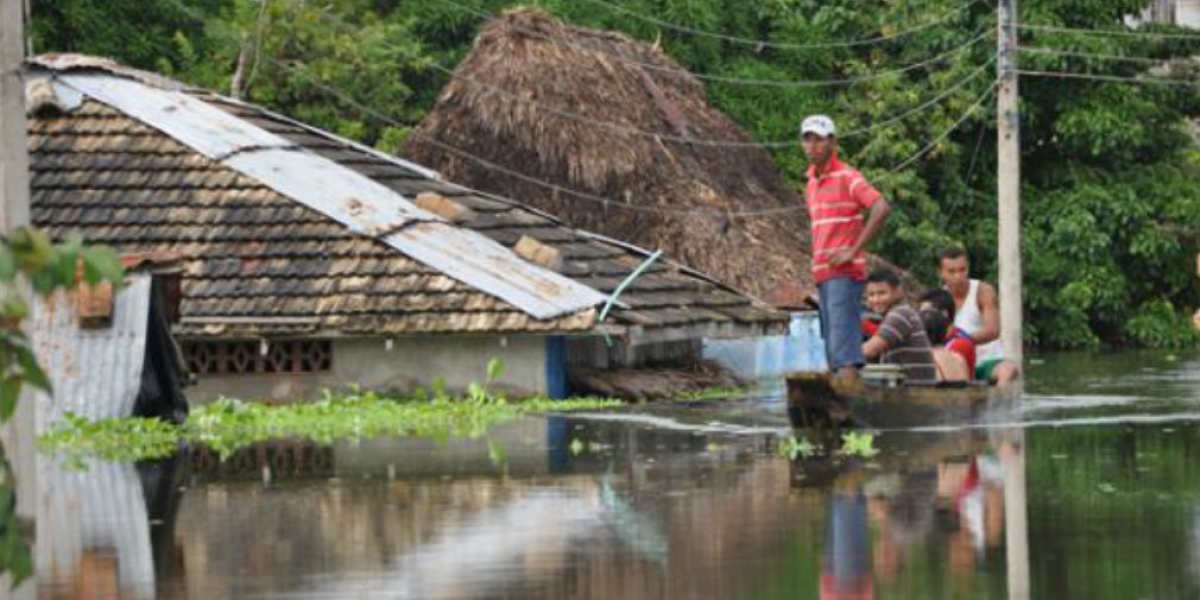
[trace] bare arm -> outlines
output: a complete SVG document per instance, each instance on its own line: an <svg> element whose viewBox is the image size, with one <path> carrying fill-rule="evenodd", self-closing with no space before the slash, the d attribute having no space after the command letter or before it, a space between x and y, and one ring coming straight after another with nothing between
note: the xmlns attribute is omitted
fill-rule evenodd
<svg viewBox="0 0 1200 600"><path fill-rule="evenodd" d="M883 198L879 198L871 207L868 217L861 234L852 249L852 253L856 255L865 248L883 227L886 218L891 211L891 207L887 200Z"/></svg>
<svg viewBox="0 0 1200 600"><path fill-rule="evenodd" d="M853 247L839 251L830 258L830 266L837 267L852 261L882 228L885 220L891 209L890 204L883 198L879 198L871 207L862 232Z"/></svg>
<svg viewBox="0 0 1200 600"><path fill-rule="evenodd" d="M862 349L866 358L870 360L876 358L889 348L888 342L883 338L878 335L874 335L870 339L863 343Z"/></svg>
<svg viewBox="0 0 1200 600"><path fill-rule="evenodd" d="M1000 314L996 289L992 285L981 281L977 295L977 300L982 317L983 326L969 337L977 344L984 344L1000 338Z"/></svg>

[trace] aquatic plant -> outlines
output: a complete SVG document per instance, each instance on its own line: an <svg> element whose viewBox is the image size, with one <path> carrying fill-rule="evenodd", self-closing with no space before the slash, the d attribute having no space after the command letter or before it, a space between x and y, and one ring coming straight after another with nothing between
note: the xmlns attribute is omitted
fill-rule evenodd
<svg viewBox="0 0 1200 600"><path fill-rule="evenodd" d="M781 440L778 446L778 452L789 460L796 460L797 457L810 458L818 454L820 448L803 437L798 438L794 435L785 438Z"/></svg>
<svg viewBox="0 0 1200 600"><path fill-rule="evenodd" d="M839 450L839 455L863 458L871 458L880 452L873 445L874 435L869 433L847 432L842 435L842 446Z"/></svg>
<svg viewBox="0 0 1200 600"><path fill-rule="evenodd" d="M492 427L524 415L604 409L623 404L618 400L603 398L578 398L562 400L539 398L513 402L488 394L488 387L502 372L502 367L491 366L488 379L461 399L443 395L430 399L385 397L366 390L338 397L328 392L316 402L274 406L224 398L194 409L185 423L178 426L153 419L138 418L108 419L94 422L73 415L39 438L39 445L45 450L70 457L96 457L108 460L146 460L170 455L179 443L202 444L226 457L242 447L269 440L288 438L306 439L319 443L387 436L444 439L451 437L480 438ZM504 449L492 443L488 454L503 463Z"/></svg>
<svg viewBox="0 0 1200 600"><path fill-rule="evenodd" d="M676 396L676 400L686 402L695 402L711 400L735 400L745 398L748 392L747 390L734 386L712 386L697 390L687 391Z"/></svg>

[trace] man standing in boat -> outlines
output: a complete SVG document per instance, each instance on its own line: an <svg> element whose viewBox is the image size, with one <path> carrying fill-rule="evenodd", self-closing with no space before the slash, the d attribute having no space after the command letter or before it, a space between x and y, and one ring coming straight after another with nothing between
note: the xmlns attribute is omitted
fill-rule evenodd
<svg viewBox="0 0 1200 600"><path fill-rule="evenodd" d="M1017 378L1019 372L1016 364L1004 358L1000 338L1000 315L998 293L990 283L969 277L969 263L965 250L958 248L949 248L939 255L939 274L944 287L953 297L956 309L954 324L968 333L976 348L975 379L997 383L1007 383Z"/></svg>
<svg viewBox="0 0 1200 600"><path fill-rule="evenodd" d="M860 172L838 160L836 129L832 120L823 114L805 118L800 128L801 144L810 164L807 174L806 201L811 223L813 277L818 288L821 327L829 369L839 377L854 378L865 361L862 351L862 301L867 273L864 249L883 227L890 205Z"/></svg>

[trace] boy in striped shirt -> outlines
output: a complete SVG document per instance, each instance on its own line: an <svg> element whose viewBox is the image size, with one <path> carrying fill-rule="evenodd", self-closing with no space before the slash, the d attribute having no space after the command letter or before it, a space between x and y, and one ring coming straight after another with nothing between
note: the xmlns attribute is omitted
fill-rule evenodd
<svg viewBox="0 0 1200 600"><path fill-rule="evenodd" d="M871 273L867 281L867 302L871 309L884 316L878 332L862 345L862 352L868 360L878 358L881 363L902 365L905 369L908 380L930 382L937 381L937 367L932 351L932 346L925 331L924 323L918 312L904 302L905 295L902 283L895 273L886 269L880 269Z"/></svg>
<svg viewBox="0 0 1200 600"><path fill-rule="evenodd" d="M881 229L891 206L861 173L838 160L836 129L831 119L823 115L814 115L803 120L800 131L802 148L810 162L806 192L806 201L811 223L813 277L818 287L821 326L829 369L841 377L856 378L858 368L863 365L861 319L864 282L867 278L864 248ZM867 218L863 218L863 211L869 211Z"/></svg>

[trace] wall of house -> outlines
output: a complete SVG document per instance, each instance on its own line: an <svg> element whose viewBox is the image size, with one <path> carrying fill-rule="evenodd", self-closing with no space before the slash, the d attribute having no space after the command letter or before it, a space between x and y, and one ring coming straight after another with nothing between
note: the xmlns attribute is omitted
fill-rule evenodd
<svg viewBox="0 0 1200 600"><path fill-rule="evenodd" d="M600 336L567 338L566 344L566 361L568 368L591 370L604 370L626 368L641 368L659 366L681 366L693 364L700 360L704 341L698 338L631 346L616 339L611 340L611 346Z"/></svg>
<svg viewBox="0 0 1200 600"><path fill-rule="evenodd" d="M437 379L444 379L449 390L464 390L470 383L485 380L487 363L494 357L504 361L507 370L497 387L515 395L547 394L547 338L543 336L424 336L394 338L389 351L383 338L333 340L331 370L314 373L248 374L218 374L199 376L197 384L185 390L192 405L204 403L222 396L250 400L295 401L315 398L324 389L341 390L356 384L367 389L407 391L419 386L427 388Z"/></svg>

